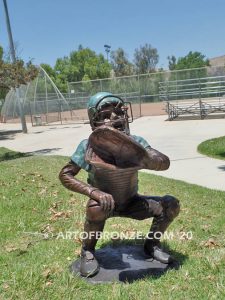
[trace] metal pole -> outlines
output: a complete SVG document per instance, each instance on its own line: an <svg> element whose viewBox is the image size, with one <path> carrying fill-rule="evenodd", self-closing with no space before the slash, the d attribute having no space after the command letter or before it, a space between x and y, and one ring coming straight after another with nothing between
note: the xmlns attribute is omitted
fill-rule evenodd
<svg viewBox="0 0 225 300"><path fill-rule="evenodd" d="M48 97L47 84L46 75L45 77L45 102L46 116L45 114L46 119L46 123L48 123Z"/></svg>
<svg viewBox="0 0 225 300"><path fill-rule="evenodd" d="M5 11L6 20L7 30L8 34L9 42L11 57L13 63L16 63L16 60L15 49L13 41L12 34L9 17L8 9L6 0L3 0L4 7ZM26 121L23 109L23 105L21 100L20 93L18 88L15 88L16 93L17 101L19 108L21 122L22 128L23 133L27 133L27 130Z"/></svg>
<svg viewBox="0 0 225 300"><path fill-rule="evenodd" d="M138 78L139 92L139 113L141 118L142 114L142 99L141 96L142 98L141 93L140 78L139 74L138 73Z"/></svg>
<svg viewBox="0 0 225 300"><path fill-rule="evenodd" d="M110 50L111 46L106 44L104 45L107 56L107 60L108 62L108 57Z"/></svg>

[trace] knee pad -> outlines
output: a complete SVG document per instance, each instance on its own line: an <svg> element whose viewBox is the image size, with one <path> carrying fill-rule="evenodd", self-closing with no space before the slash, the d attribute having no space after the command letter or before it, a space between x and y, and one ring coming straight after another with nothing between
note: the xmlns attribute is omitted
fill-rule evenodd
<svg viewBox="0 0 225 300"><path fill-rule="evenodd" d="M86 207L86 217L88 221L95 222L99 222L103 221L107 218L106 213L101 207L97 201L93 199L89 199L89 200Z"/></svg>
<svg viewBox="0 0 225 300"><path fill-rule="evenodd" d="M161 203L164 209L166 216L171 220L172 220L179 214L180 208L179 200L174 197L170 195L165 195L162 199Z"/></svg>
<svg viewBox="0 0 225 300"><path fill-rule="evenodd" d="M149 210L152 212L153 216L159 216L161 215L163 211L163 207L162 207L161 203L153 200L148 200Z"/></svg>

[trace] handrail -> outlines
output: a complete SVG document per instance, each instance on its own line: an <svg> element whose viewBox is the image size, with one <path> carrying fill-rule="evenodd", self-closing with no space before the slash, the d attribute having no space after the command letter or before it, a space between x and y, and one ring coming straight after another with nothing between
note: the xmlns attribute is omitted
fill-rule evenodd
<svg viewBox="0 0 225 300"><path fill-rule="evenodd" d="M216 78L225 78L225 75L220 75L222 76L215 76L203 77L199 77L187 79L178 79L180 80L173 79L175 80L160 81L159 84L161 83L174 82L190 81L197 81L207 79L205 80Z"/></svg>
<svg viewBox="0 0 225 300"><path fill-rule="evenodd" d="M170 100L174 99L179 100L183 100L183 98L189 96L199 98L203 98L207 96L215 97L216 95L221 97L225 96L225 75L223 76L213 76L207 77L178 80L170 80L162 82L159 82L159 98L164 101L165 99Z"/></svg>

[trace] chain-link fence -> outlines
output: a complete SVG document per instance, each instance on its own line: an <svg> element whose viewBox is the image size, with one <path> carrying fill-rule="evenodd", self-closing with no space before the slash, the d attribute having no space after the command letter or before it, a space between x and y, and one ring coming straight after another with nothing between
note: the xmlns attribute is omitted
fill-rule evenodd
<svg viewBox="0 0 225 300"><path fill-rule="evenodd" d="M165 114L165 101L176 101L204 98L217 98L225 97L225 66L220 67L210 67L173 71L169 71L122 77L68 83L68 93L61 94L45 72L41 71L41 75L34 83L30 84L30 88L23 88L21 94L24 110L27 117L31 121L33 125L42 125L51 123L80 122L88 121L86 108L88 100L93 94L102 91L110 92L119 96L132 103L134 119L144 115ZM2 116L8 121L19 117L18 109L13 98L10 92L5 101L2 111Z"/></svg>
<svg viewBox="0 0 225 300"><path fill-rule="evenodd" d="M121 96L132 103L135 117L154 114L155 108L159 108L155 110L158 114L165 113L163 101L174 100L180 100L202 98L224 97L225 91L225 69L224 65L219 67L208 67L192 69L172 71L168 71L153 73L116 78L105 79L77 82L72 82L68 83L68 92L72 102L77 103L77 107L85 107L90 96L100 91L107 91Z"/></svg>
<svg viewBox="0 0 225 300"><path fill-rule="evenodd" d="M199 92L204 97L219 95L223 93L225 78L225 66L220 67L210 67L182 70L161 72L138 75L123 77L118 77L107 79L103 79L68 83L68 88L70 97L79 101L85 102L85 99L99 91L107 91L118 95L119 94L132 98L132 94L139 95L141 98L141 102L157 102L163 100L168 95L174 99L185 98L190 95L193 97L199 96Z"/></svg>

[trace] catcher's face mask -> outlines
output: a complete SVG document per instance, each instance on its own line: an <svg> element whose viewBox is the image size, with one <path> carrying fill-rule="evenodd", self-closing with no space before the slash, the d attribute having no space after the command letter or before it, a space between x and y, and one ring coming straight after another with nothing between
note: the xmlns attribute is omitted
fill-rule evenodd
<svg viewBox="0 0 225 300"><path fill-rule="evenodd" d="M104 95L97 100L94 107L92 105L88 110L91 126L93 130L97 127L103 125L110 126L127 134L129 134L129 122L132 122L133 120L131 105L129 102L125 102L119 97L113 95L109 93L104 93ZM131 117L129 119L128 113L128 107L130 107ZM93 98L92 99L93 102Z"/></svg>

